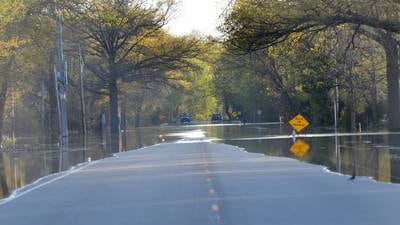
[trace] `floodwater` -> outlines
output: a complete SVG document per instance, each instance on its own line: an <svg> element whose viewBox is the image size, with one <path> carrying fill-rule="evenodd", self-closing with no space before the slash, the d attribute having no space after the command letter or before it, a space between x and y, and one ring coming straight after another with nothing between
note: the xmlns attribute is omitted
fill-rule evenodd
<svg viewBox="0 0 400 225"><path fill-rule="evenodd" d="M391 133L383 131L377 131L361 133L340 133L335 136L330 128L309 129L304 131L304 135L294 138L289 127L275 123L241 124L219 124L213 125L209 124L199 125L145 127L127 131L121 135L126 137L126 142L121 149L135 149L159 143L182 141L197 141L202 140L228 144L238 146L249 152L262 153L266 155L288 157L311 163L325 166L331 171L348 175L353 179L360 177L371 177L380 181L387 182L400 183L400 133ZM84 162L98 160L112 155L108 145L110 141L95 135L83 139L79 134L70 134L69 152L61 152L58 145L44 144L46 139L42 137L23 137L17 138L17 144L11 149L0 152L0 198L8 196L14 190L31 183L42 177L65 170Z"/></svg>

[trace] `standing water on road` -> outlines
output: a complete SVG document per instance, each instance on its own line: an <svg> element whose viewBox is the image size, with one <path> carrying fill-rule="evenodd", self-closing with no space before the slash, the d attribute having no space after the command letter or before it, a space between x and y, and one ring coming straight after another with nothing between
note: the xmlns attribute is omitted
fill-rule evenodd
<svg viewBox="0 0 400 225"><path fill-rule="evenodd" d="M201 140L238 146L249 152L260 153L270 156L277 156L288 157L311 163L325 166L331 171L337 172L355 177L360 176L372 177L377 180L387 182L400 183L400 134L383 132L356 134L343 134L336 138L329 129L309 130L302 140L311 147L301 154L297 154L292 151L293 139L287 126L274 123L257 123L244 126L237 124L198 125L180 126L166 126L138 128L127 132L127 149L135 149L163 142L190 141L197 141ZM89 137L86 142L86 149L82 137L71 137L70 151L67 159L60 157L59 147L55 145L39 145L39 138L19 138L15 150L1 152L0 171L1 180L0 191L0 197L8 196L14 190L31 183L40 178L61 171L62 160L68 160L69 167L92 160L96 160L112 156L106 144L102 143L101 139L96 137Z"/></svg>

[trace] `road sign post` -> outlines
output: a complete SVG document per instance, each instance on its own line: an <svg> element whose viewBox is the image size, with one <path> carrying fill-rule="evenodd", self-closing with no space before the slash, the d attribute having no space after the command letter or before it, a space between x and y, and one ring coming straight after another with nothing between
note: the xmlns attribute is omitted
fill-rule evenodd
<svg viewBox="0 0 400 225"><path fill-rule="evenodd" d="M307 154L310 148L310 146L304 141L300 139L296 139L296 132L299 133L301 132L310 125L310 124L306 118L300 114L298 114L288 122L290 126L294 129L293 132L293 139L294 143L291 147L290 150L296 157L300 158L304 158Z"/></svg>
<svg viewBox="0 0 400 225"><path fill-rule="evenodd" d="M310 125L310 124L306 118L300 114L297 115L289 121L289 125L298 133L299 133L304 130L304 129Z"/></svg>

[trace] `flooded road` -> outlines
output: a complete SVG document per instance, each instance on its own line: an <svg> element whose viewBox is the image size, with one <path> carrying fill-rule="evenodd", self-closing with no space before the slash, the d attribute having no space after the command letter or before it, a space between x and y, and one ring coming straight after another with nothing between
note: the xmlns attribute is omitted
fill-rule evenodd
<svg viewBox="0 0 400 225"><path fill-rule="evenodd" d="M336 137L330 129L309 129L305 131L305 135L296 138L300 143L297 147L293 147L294 140L289 127L275 123L259 123L244 126L237 124L199 125L147 127L126 131L126 149L135 149L155 144L167 142L204 140L238 146L249 152L261 153L271 156L280 156L294 158L311 163L325 166L331 171L349 175L354 179L360 176L372 177L378 181L400 183L400 134L381 131L351 134L345 132ZM44 145L42 139L36 137L26 138L19 138L14 150L0 152L0 198L9 195L15 189L31 183L44 176L64 170L61 166L65 162L71 167L83 162L96 160L111 156L108 146L109 140L103 140L99 137L95 136L88 137L85 143L80 135L70 135L70 151L66 154L61 154L57 145Z"/></svg>

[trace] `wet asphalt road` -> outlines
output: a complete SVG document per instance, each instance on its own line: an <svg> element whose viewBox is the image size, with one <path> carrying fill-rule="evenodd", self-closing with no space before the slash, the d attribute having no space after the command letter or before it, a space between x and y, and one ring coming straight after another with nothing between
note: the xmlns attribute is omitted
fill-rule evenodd
<svg viewBox="0 0 400 225"><path fill-rule="evenodd" d="M235 147L226 145L200 142L196 143L165 144L120 154L118 156L90 164L70 174L42 183L11 201L0 204L0 225L86 225L90 224L103 225L226 225L307 225L344 224L355 225L400 224L398 209L400 205L400 185L380 183L364 178L349 182L348 177L326 172L322 167L308 164L285 158L269 157L259 154L246 153Z"/></svg>

